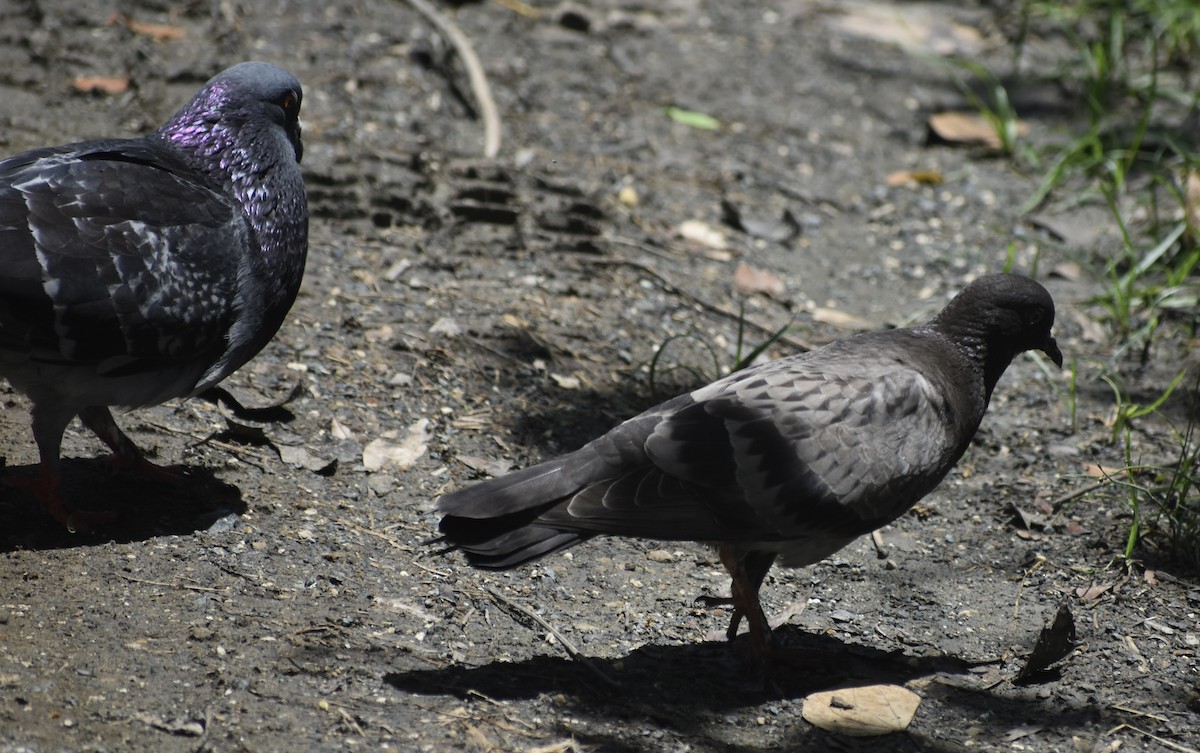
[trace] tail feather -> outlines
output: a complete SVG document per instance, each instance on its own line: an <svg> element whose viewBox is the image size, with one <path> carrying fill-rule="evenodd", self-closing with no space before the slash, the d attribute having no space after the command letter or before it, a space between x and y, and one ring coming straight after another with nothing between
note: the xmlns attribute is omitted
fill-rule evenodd
<svg viewBox="0 0 1200 753"><path fill-rule="evenodd" d="M623 477L622 469L645 462L644 440L661 417L646 413L623 424L608 434L570 454L503 476L491 479L442 496L435 507L443 516L438 527L449 547L463 551L473 566L490 569L509 569L587 540L605 531L603 527L591 530L584 520L550 512L569 501L590 485Z"/></svg>
<svg viewBox="0 0 1200 753"><path fill-rule="evenodd" d="M437 502L437 511L445 515L484 520L535 510L540 511L570 495L584 486L604 463L597 453L586 447L572 454L483 482L443 495Z"/></svg>
<svg viewBox="0 0 1200 753"><path fill-rule="evenodd" d="M469 543L458 540L451 531L453 526L443 527L447 540L464 553L472 566L484 569L501 570L511 569L572 546L591 538L590 534L554 529L534 524L500 532L488 539Z"/></svg>
<svg viewBox="0 0 1200 753"><path fill-rule="evenodd" d="M438 500L437 509L443 516L438 526L445 542L464 553L472 566L494 570L510 569L584 541L595 535L586 532L568 531L537 524L538 517L579 490L604 463L598 454L583 448L578 452L444 495Z"/></svg>

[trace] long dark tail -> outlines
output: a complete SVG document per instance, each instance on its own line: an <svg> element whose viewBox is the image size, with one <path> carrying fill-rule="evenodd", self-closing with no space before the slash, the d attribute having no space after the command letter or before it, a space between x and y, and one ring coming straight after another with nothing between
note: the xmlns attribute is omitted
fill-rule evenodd
<svg viewBox="0 0 1200 753"><path fill-rule="evenodd" d="M538 521L541 515L567 500L587 484L604 463L597 453L586 447L575 453L444 495L438 501L437 510L443 514L438 528L451 548L462 550L472 566L487 569L510 569L589 539L596 534L586 531L567 530Z"/></svg>

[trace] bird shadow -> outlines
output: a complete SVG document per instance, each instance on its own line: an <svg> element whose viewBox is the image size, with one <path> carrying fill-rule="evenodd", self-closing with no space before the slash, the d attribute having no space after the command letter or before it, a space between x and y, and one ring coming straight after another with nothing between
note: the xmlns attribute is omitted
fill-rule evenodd
<svg viewBox="0 0 1200 753"><path fill-rule="evenodd" d="M62 462L64 495L79 510L112 512L116 519L88 533L73 533L46 514L35 497L28 492L3 483L10 478L33 478L38 472L38 465L4 467L0 480L0 551L62 549L108 542L124 543L175 534L184 535L211 528L217 522L230 515L240 515L248 509L239 488L216 478L212 470L204 466L182 465L170 466L164 469L179 476L178 483L163 483L128 474L112 475L106 458L77 459L65 457Z"/></svg>
<svg viewBox="0 0 1200 753"><path fill-rule="evenodd" d="M743 658L744 636L733 644L712 641L680 645L645 645L620 658L535 656L519 662L497 661L474 667L458 665L387 673L383 680L398 690L419 695L449 695L465 699L482 696L499 700L530 699L546 693L589 697L589 703L605 698L627 710L630 706L720 711L753 706L772 700L803 697L817 691L855 685L904 682L937 674L966 674L972 669L968 662L948 656L913 656L845 643L832 636L808 633L797 626L782 625L773 632L780 649L764 672L752 668Z"/></svg>
<svg viewBox="0 0 1200 753"><path fill-rule="evenodd" d="M478 666L453 665L384 673L383 681L400 692L420 696L448 696L464 702L513 703L547 697L558 698L562 708L601 724L570 733L588 748L637 752L660 749L652 739L649 747L630 742L625 720L635 719L642 728L664 729L698 747L713 739L713 727L728 727L735 715L757 708L764 716L777 714L779 701L801 700L817 692L875 685L900 685L928 678L921 693L980 721L987 729L981 738L1000 737L1039 714L1046 725L1078 730L1112 721L1112 715L1099 708L1049 708L1027 695L996 694L983 679L995 673L995 662L980 663L940 654L916 656L843 642L832 635L807 633L801 626L783 625L773 632L787 655L773 658L767 673L748 671L740 649L744 635L733 646L723 641L668 646L645 645L620 658L538 656L519 661L497 660ZM962 749L927 733L865 738L866 744L855 744L856 738L832 737L803 725L791 725L770 748L795 751L946 751ZM720 748L731 753L766 749L757 742L743 745L721 743ZM429 662L429 656L414 655L414 661Z"/></svg>

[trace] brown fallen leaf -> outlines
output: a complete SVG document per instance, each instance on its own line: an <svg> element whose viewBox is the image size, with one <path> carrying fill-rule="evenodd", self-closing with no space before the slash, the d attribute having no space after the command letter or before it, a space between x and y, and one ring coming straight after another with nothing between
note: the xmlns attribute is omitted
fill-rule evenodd
<svg viewBox="0 0 1200 753"><path fill-rule="evenodd" d="M1073 261L1066 261L1055 265L1050 272L1052 274L1070 281L1078 281L1083 278L1084 272L1081 264Z"/></svg>
<svg viewBox="0 0 1200 753"><path fill-rule="evenodd" d="M905 688L894 685L872 685L868 686L843 688L811 694L804 699L802 713L804 719L820 729L849 736L876 736L902 731L908 727L921 700L920 696Z"/></svg>
<svg viewBox="0 0 1200 753"><path fill-rule="evenodd" d="M750 266L744 262L739 262L734 274L734 284L737 289L743 292L753 294L760 293L780 300L785 294L785 284L779 277L765 270Z"/></svg>
<svg viewBox="0 0 1200 753"><path fill-rule="evenodd" d="M836 309L821 307L814 307L808 311L815 321L832 325L840 328L852 330L867 330L874 329L871 323L862 318Z"/></svg>
<svg viewBox="0 0 1200 753"><path fill-rule="evenodd" d="M1086 464L1084 468L1085 474L1091 477L1102 478L1106 478L1120 476L1126 471L1121 468L1106 467L1094 464Z"/></svg>
<svg viewBox="0 0 1200 753"><path fill-rule="evenodd" d="M178 40L183 37L186 31L182 28L170 25L135 21L120 13L115 12L105 21L105 25L122 25L136 34L150 37L158 42Z"/></svg>
<svg viewBox="0 0 1200 753"><path fill-rule="evenodd" d="M890 173L885 179L885 184L890 187L897 187L907 185L924 185L935 186L943 183L944 178L940 170L903 170Z"/></svg>
<svg viewBox="0 0 1200 753"><path fill-rule="evenodd" d="M980 144L992 149L999 149L1003 147L1000 136L991 122L978 113L950 111L932 114L928 119L929 128L938 139L951 144L961 144L965 145ZM1017 125L1017 135L1022 136L1028 135L1029 127L1025 121L1019 121Z"/></svg>
<svg viewBox="0 0 1200 753"><path fill-rule="evenodd" d="M125 22L127 27L135 33L152 38L156 42L172 41L180 39L186 34L184 28L164 24L140 22L129 19Z"/></svg>
<svg viewBox="0 0 1200 753"><path fill-rule="evenodd" d="M88 93L97 92L112 95L123 93L128 90L130 83L129 78L124 76L78 76L73 80L72 85L77 91Z"/></svg>
<svg viewBox="0 0 1200 753"><path fill-rule="evenodd" d="M1082 587L1076 589L1076 594L1082 602L1089 602L1094 601L1113 588L1114 584L1110 582L1106 584L1094 585L1086 588Z"/></svg>

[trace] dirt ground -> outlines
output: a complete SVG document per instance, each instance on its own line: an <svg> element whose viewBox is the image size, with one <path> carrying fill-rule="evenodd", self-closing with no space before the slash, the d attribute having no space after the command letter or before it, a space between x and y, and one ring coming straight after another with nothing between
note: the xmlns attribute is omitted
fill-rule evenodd
<svg viewBox="0 0 1200 753"><path fill-rule="evenodd" d="M67 751L961 751L1195 750L1200 747L1198 581L1144 551L1144 568L1116 568L1130 518L1115 491L1063 498L1093 483L1085 468L1124 464L1110 437L1111 389L1097 377L1113 346L1084 303L1095 288L1069 266L1112 249L1104 232L1075 247L1016 214L1038 180L975 148L928 143L927 116L964 103L941 53L1005 61L1004 14L988 7L904 2L905 25L886 4L604 0L563 6L481 2L447 9L482 59L503 123L501 155L487 161L467 79L439 33L405 2L0 2L0 146L4 154L84 138L142 133L155 127L216 71L247 58L280 63L304 82L305 170L312 216L310 261L299 300L275 342L224 385L246 405L278 407L247 418L199 399L139 411L117 418L157 462L180 469L190 482L176 489L108 475L98 443L73 426L64 445L67 490L79 506L118 510L122 521L94 537L59 531L23 492L0 494L0 753ZM693 604L699 594L724 595L729 584L711 550L688 543L598 540L513 573L482 574L434 551L431 503L442 491L576 447L625 417L734 363L741 315L748 347L791 324L768 358L866 329L922 320L974 275L1003 267L1011 252L1019 271L1037 270L1060 304L1056 335L1080 376L1073 430L1065 375L1024 356L1005 374L973 448L938 490L881 535L882 553L866 538L811 569L773 572L763 590L768 613L790 613L780 640L814 656L756 681L721 635L729 614ZM800 716L811 692L877 684L907 685L923 698L908 731L865 740L821 731ZM1014 680L1038 636L1063 603L1074 613L1078 644L1069 658L1021 683ZM37 459L24 398L6 390L0 444L10 474L32 474ZM1053 140L1073 114L1054 88L1033 92L1027 113L1036 137ZM1136 394L1152 394L1175 363L1142 369L1128 357L1116 362ZM119 76L127 91L80 93L79 76ZM1147 461L1169 449L1150 422L1137 431ZM670 105L717 119L712 131L668 117ZM1029 64L1051 67L1054 40L1032 40ZM941 185L887 180L902 170L940 173ZM1078 228L1091 222L1087 203L1051 218Z"/></svg>

